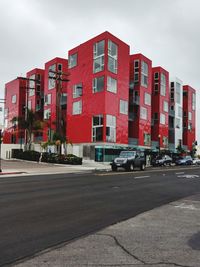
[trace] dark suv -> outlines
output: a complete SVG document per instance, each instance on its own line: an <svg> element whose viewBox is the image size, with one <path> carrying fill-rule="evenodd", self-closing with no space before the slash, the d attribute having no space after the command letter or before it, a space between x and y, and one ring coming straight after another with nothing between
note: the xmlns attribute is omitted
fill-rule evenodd
<svg viewBox="0 0 200 267"><path fill-rule="evenodd" d="M172 158L170 156L166 155L161 155L163 156L158 156L154 159L152 161L152 165L155 166L163 166L170 165L171 167L172 162Z"/></svg>
<svg viewBox="0 0 200 267"><path fill-rule="evenodd" d="M132 171L136 168L140 168L140 170L145 170L145 160L144 153L143 153L139 151L121 151L119 157L115 158L111 164L112 171L117 171L118 168L123 168L127 171Z"/></svg>

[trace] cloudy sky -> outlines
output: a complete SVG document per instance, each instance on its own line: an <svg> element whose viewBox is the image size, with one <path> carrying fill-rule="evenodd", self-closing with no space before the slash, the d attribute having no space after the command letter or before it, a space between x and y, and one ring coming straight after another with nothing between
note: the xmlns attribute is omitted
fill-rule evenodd
<svg viewBox="0 0 200 267"><path fill-rule="evenodd" d="M183 80L184 84L189 84L197 90L197 138L200 144L200 70L198 62L200 62L200 17L199 13L200 7L200 0L100 0L0 0L0 97L4 98L4 84L18 76L25 75L26 72L36 67L43 68L45 62L55 57L67 57L67 51L72 48L102 32L109 31L130 45L131 49L131 53L136 53L141 52L153 61L153 66L160 65L165 68L170 72L170 76L176 76Z"/></svg>

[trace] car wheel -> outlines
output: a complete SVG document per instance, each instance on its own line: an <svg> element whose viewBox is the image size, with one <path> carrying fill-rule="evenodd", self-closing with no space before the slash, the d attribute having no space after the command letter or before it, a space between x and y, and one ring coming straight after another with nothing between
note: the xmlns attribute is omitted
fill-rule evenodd
<svg viewBox="0 0 200 267"><path fill-rule="evenodd" d="M143 162L140 167L140 170L144 171L145 169L145 164Z"/></svg>
<svg viewBox="0 0 200 267"><path fill-rule="evenodd" d="M110 167L112 168L112 171L117 171L117 167L115 166Z"/></svg>

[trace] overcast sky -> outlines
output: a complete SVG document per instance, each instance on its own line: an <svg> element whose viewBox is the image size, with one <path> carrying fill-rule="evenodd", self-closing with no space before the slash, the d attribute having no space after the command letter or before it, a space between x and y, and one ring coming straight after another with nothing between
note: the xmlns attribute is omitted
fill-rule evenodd
<svg viewBox="0 0 200 267"><path fill-rule="evenodd" d="M0 0L0 98L4 97L4 87L5 83L19 76L27 74L26 72L36 67L43 68L45 62L55 57L67 57L67 51L72 48L105 31L109 31L131 46L131 53L136 53L140 52L151 59L154 66L160 65L169 71L170 76L176 76L182 80L184 84L188 84L197 90L197 138L200 144L200 69L199 65L200 59L200 17L199 13L200 7L200 0L100 0Z"/></svg>

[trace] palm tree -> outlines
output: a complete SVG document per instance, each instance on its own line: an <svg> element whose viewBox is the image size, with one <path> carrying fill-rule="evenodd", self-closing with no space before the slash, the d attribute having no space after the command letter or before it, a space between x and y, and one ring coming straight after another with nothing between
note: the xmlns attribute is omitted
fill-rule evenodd
<svg viewBox="0 0 200 267"><path fill-rule="evenodd" d="M36 133L41 132L43 128L43 121L38 120L37 118L37 114L31 110L28 109L27 111L26 118L22 117L15 117L10 121L14 124L12 125L17 125L19 129L21 129L25 130L26 134L26 141L28 150L32 149L31 148L31 144L33 139L33 134Z"/></svg>

